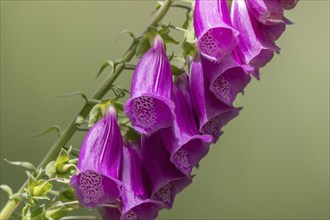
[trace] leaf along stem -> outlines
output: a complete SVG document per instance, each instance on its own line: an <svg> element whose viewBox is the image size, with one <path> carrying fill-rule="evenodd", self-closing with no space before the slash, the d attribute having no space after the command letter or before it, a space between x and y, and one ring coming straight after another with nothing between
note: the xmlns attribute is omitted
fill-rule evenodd
<svg viewBox="0 0 330 220"><path fill-rule="evenodd" d="M64 147L74 134L77 130L76 119L79 116L86 118L93 106L90 102L86 102L82 108L69 124L58 139L57 139L43 159L39 164L38 168L43 168L52 160L56 157L62 147ZM99 100L108 92L112 85L121 73L125 68L125 64L120 62L116 67L112 74L108 75L102 83L96 90L89 100ZM148 27L157 25L161 21L168 11L174 0L165 0L163 5L158 9L154 16L149 23ZM0 220L5 220L9 219L12 214L19 205L20 205L21 201L9 199L1 211L0 216ZM125 62L129 62L133 58L135 54L138 41L135 39L121 59ZM25 188L28 184L28 180L26 180L17 193L23 193Z"/></svg>

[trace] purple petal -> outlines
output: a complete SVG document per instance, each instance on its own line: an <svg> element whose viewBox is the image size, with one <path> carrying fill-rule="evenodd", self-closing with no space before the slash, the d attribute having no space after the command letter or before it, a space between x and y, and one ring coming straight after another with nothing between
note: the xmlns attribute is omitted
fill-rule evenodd
<svg viewBox="0 0 330 220"><path fill-rule="evenodd" d="M87 170L77 175L73 175L71 179L70 183L74 189L74 191L78 200L84 207L91 208L95 208L101 205L101 204L110 203L114 202L120 196L121 192L119 186L122 184L117 180L100 174L91 170Z"/></svg>
<svg viewBox="0 0 330 220"><path fill-rule="evenodd" d="M198 39L197 44L203 56L213 61L217 61L227 54L230 54L234 48L236 44L236 37L238 32L231 27L230 20L229 11L228 6L226 0L216 0L210 1L200 0L196 0L195 6L194 17L194 26L197 38Z"/></svg>
<svg viewBox="0 0 330 220"><path fill-rule="evenodd" d="M124 107L125 112L131 121L134 128L138 131L143 134L149 135L162 128L170 126L172 124L174 117L173 113L174 105L171 100L173 83L172 82L172 75L169 61L165 52L163 42L160 36L156 36L153 47L149 49L149 51L144 54L138 63L133 76L131 90L131 98L126 103Z"/></svg>
<svg viewBox="0 0 330 220"><path fill-rule="evenodd" d="M167 149L171 155L171 160L179 170L189 177L191 173L194 166L195 168L201 159L206 155L209 149L209 145L212 141L212 137L208 135L200 135L197 126L193 113L191 104L190 99L189 91L187 91L188 82L185 74L181 78L186 78L177 81L177 84L179 84L180 88L175 85L173 89L173 99L176 106L175 111L175 118L173 126L160 131L165 145ZM185 87L183 80L187 80Z"/></svg>
<svg viewBox="0 0 330 220"><path fill-rule="evenodd" d="M176 194L183 190L186 186L190 184L192 181L191 177L186 176L178 170L170 160L170 154L166 149L158 131L149 137L147 136L142 136L141 144L142 142L141 155L142 163L148 177L151 189L151 198L162 202L165 206L165 208L171 208Z"/></svg>
<svg viewBox="0 0 330 220"><path fill-rule="evenodd" d="M245 1L239 0L233 0L232 5L231 17L232 19L233 27L239 31L240 33L237 38L237 49L240 56L244 64L250 65L253 67L261 67L271 60L275 52L279 52L279 48L271 41L267 38L260 28L257 21L254 17L250 15L246 5Z"/></svg>
<svg viewBox="0 0 330 220"><path fill-rule="evenodd" d="M295 7L298 2L298 0L280 0L280 3L283 8L287 10L289 10Z"/></svg>
<svg viewBox="0 0 330 220"><path fill-rule="evenodd" d="M266 36L273 42L279 39L284 32L286 28L286 24L284 23L277 23L279 24L269 25L261 25L261 27L260 27L263 31Z"/></svg>
<svg viewBox="0 0 330 220"><path fill-rule="evenodd" d="M146 93L141 96L134 98L128 100L125 105L125 113L129 116L131 121L134 126L135 130L143 134L149 135L158 130L164 128L171 126L173 122L174 117L173 113L174 109L174 103L170 100L161 96L151 93Z"/></svg>
<svg viewBox="0 0 330 220"><path fill-rule="evenodd" d="M163 204L160 202L151 200L147 198L144 175L142 171L142 167L140 158L138 154L134 148L127 142L126 147L124 147L123 156L123 167L122 180L124 184L124 188L122 196L122 220L141 219L154 219L158 216L158 212L163 208Z"/></svg>
<svg viewBox="0 0 330 220"><path fill-rule="evenodd" d="M251 77L247 74L244 68L236 62L232 55L228 55L221 60L220 63L212 63L207 60L202 58L202 63L204 75L210 82L210 89L215 95L218 99L227 104L231 106L237 95L239 93L243 92L244 88L247 86L250 81Z"/></svg>
<svg viewBox="0 0 330 220"><path fill-rule="evenodd" d="M100 204L114 202L120 195L121 187L121 183L118 179L120 174L122 153L122 139L119 127L116 121L116 114L115 109L111 106L105 116L90 129L85 138L82 145L78 161L78 166L79 174L73 176L71 180L71 184L75 188L75 192L80 203L89 208L92 208ZM93 196L94 191L95 189L95 195Z"/></svg>
<svg viewBox="0 0 330 220"><path fill-rule="evenodd" d="M193 61L191 67L190 84L191 92L191 96L194 97L192 100L193 107L197 116L199 120L199 131L204 134L208 134L212 135L213 139L214 144L218 139L221 134L220 130L225 124L238 115L240 108L236 108L229 106L218 100L215 96L209 89L210 84L204 77L201 63L197 61ZM219 118L221 118L221 123L219 122Z"/></svg>
<svg viewBox="0 0 330 220"><path fill-rule="evenodd" d="M283 14L284 12L282 7L278 0L245 0L246 3L250 12L260 23L265 24L270 24L283 23L283 18L284 20Z"/></svg>

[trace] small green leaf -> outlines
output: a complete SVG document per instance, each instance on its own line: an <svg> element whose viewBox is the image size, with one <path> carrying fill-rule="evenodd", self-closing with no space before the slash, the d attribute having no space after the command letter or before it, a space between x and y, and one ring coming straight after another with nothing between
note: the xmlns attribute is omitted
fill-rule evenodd
<svg viewBox="0 0 330 220"><path fill-rule="evenodd" d="M56 162L54 161L50 161L52 162L48 163L45 169L45 174L50 178L52 178L56 176Z"/></svg>
<svg viewBox="0 0 330 220"><path fill-rule="evenodd" d="M77 91L64 95L58 96L56 97L63 98L79 95L77 96L81 96L86 102L88 102L88 98L87 97L83 92L79 91Z"/></svg>
<svg viewBox="0 0 330 220"><path fill-rule="evenodd" d="M66 150L62 148L56 160L56 165L58 165L58 164L67 162L69 159L69 154L67 150L66 152Z"/></svg>
<svg viewBox="0 0 330 220"><path fill-rule="evenodd" d="M52 131L56 131L58 134L58 136L60 136L62 132L61 133L61 129L60 126L56 125L54 125L50 127L44 131L38 134L33 134L34 138L35 137L41 136Z"/></svg>
<svg viewBox="0 0 330 220"><path fill-rule="evenodd" d="M148 38L143 37L143 38L140 39L137 45L136 51L136 55L138 58L142 57L143 54L149 50L151 46Z"/></svg>
<svg viewBox="0 0 330 220"><path fill-rule="evenodd" d="M6 162L12 165L19 166L35 171L36 169L34 165L32 163L24 161L10 161L6 159L4 159Z"/></svg>
<svg viewBox="0 0 330 220"><path fill-rule="evenodd" d="M7 185L3 184L1 185L0 186L0 187L3 191L7 193L9 197L12 197L13 196L13 192L12 189Z"/></svg>
<svg viewBox="0 0 330 220"><path fill-rule="evenodd" d="M111 67L112 68L112 72L113 72L115 68L115 64L112 60L108 60L104 62L101 67L97 75L96 74L96 78L99 77L99 76L104 70L105 69L108 67Z"/></svg>

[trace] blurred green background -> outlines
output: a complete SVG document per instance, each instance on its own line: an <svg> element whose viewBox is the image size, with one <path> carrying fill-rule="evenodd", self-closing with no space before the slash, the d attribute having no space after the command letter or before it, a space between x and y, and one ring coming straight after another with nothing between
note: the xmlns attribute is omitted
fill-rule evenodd
<svg viewBox="0 0 330 220"><path fill-rule="evenodd" d="M245 106L239 117L233 121L225 128L225 132L218 144L212 146L211 151L201 163L193 184L178 196L171 211L162 211L158 219L271 219L329 219L329 1L301 0L294 10L286 12L286 16L296 23L289 27L278 43L282 50L262 71L262 81L254 80L248 87L244 96L239 97L236 105ZM116 42L117 37L122 30L129 29L138 34L143 31L151 17L150 12L154 10L155 1L1 1L1 183L11 185L16 191L26 178L24 170L4 163L3 159L29 161L38 164L56 138L55 133L35 138L31 136L54 124L58 124L64 128L82 106L83 100L78 97L60 99L55 96L79 90L90 95L105 77L94 78L103 60L119 58L130 44L130 38L125 34ZM164 21L177 25L181 25L185 15L183 9L172 9ZM119 85L129 87L132 72L123 72L118 81ZM82 133L75 136L69 143L78 148L83 138ZM6 200L6 194L1 192L1 208ZM180 33L175 32L173 36L180 37Z"/></svg>

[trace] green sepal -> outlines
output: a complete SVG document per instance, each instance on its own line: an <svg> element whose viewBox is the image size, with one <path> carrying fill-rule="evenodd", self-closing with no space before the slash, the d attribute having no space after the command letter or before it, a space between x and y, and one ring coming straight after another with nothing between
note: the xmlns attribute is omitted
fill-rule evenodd
<svg viewBox="0 0 330 220"><path fill-rule="evenodd" d="M6 159L4 159L6 162L12 165L19 166L35 171L36 171L36 169L34 165L32 163L24 161L10 161Z"/></svg>
<svg viewBox="0 0 330 220"><path fill-rule="evenodd" d="M56 161L52 161L48 163L45 169L45 173L49 178L53 178L55 177L57 172L56 171Z"/></svg>
<svg viewBox="0 0 330 220"><path fill-rule="evenodd" d="M48 191L52 189L52 185L53 186L51 182L44 180L40 180L36 182L38 183L33 187L32 191L30 191L32 196L34 197L32 198L38 197L42 197L47 194Z"/></svg>
<svg viewBox="0 0 330 220"><path fill-rule="evenodd" d="M145 52L147 52L151 47L149 40L147 37L142 37L139 41L137 45L136 52L136 56L139 58L141 58Z"/></svg>
<svg viewBox="0 0 330 220"><path fill-rule="evenodd" d="M69 152L62 148L56 160L56 163L57 165L61 163L65 163L65 162L69 161Z"/></svg>
<svg viewBox="0 0 330 220"><path fill-rule="evenodd" d="M181 42L177 41L167 33L163 33L165 34L161 34L161 36L163 39L164 43L169 43L178 45L178 44Z"/></svg>
<svg viewBox="0 0 330 220"><path fill-rule="evenodd" d="M102 110L100 106L100 104L96 104L91 110L89 114L88 126L89 128L91 127L98 121L102 118Z"/></svg>

